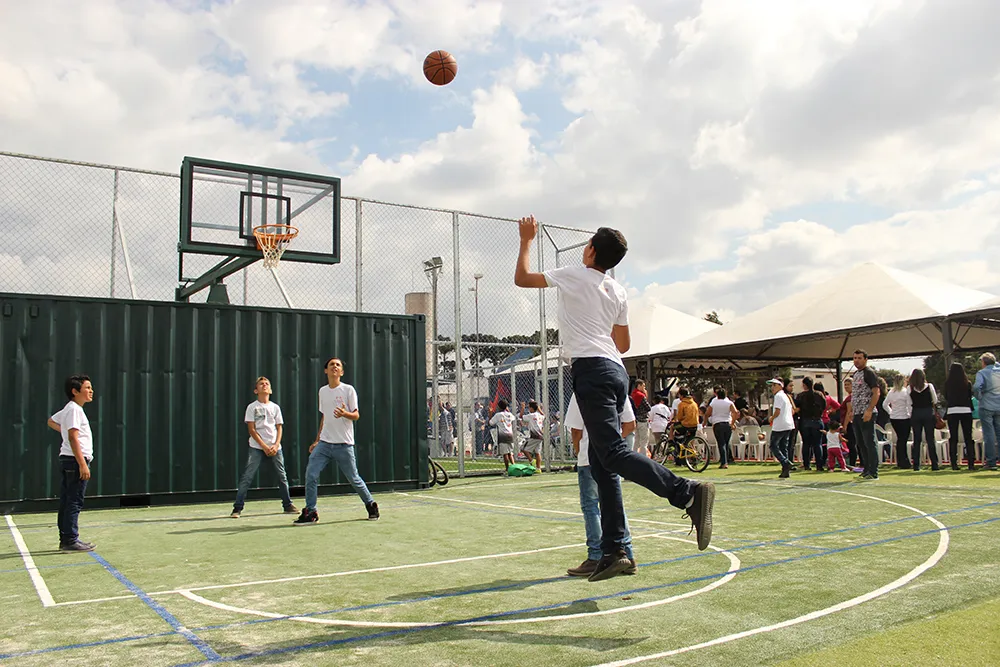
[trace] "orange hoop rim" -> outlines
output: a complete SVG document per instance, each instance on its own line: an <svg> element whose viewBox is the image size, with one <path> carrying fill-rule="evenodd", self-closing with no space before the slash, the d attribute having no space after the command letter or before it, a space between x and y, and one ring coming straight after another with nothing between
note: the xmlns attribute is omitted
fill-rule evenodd
<svg viewBox="0 0 1000 667"><path fill-rule="evenodd" d="M298 228L290 225L275 223L257 226L253 230L254 236L260 241L268 241L272 243L279 243L283 241L289 241L295 238L299 232ZM282 229L287 231L276 232L266 231L269 229Z"/></svg>

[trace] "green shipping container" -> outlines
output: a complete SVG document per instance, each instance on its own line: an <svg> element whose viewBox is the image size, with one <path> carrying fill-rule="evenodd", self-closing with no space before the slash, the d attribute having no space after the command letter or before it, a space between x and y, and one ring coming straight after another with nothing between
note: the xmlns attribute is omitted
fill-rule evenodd
<svg viewBox="0 0 1000 667"><path fill-rule="evenodd" d="M47 427L47 418L65 405L64 382L73 373L89 374L95 389L95 400L85 407L94 433L95 451L87 506L115 506L223 499L234 494L247 456L249 435L243 418L258 376L268 376L285 421L282 442L289 484L302 486L309 448L319 428L318 389L327 382L323 368L328 357L338 356L345 364L344 381L357 388L361 419L355 423L358 470L373 491L423 486L427 481L425 337L423 317L254 308L227 305L88 299L0 293L0 426L0 498L4 512L52 507L59 494L58 459L60 436ZM352 490L333 465L320 477L326 493ZM265 495L278 497L271 467L262 465L257 482L272 490Z"/></svg>

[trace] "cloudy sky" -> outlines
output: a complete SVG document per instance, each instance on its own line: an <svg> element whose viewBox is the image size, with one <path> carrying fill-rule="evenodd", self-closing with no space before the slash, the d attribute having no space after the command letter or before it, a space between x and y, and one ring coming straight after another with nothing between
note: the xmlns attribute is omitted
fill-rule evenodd
<svg viewBox="0 0 1000 667"><path fill-rule="evenodd" d="M177 172L182 156L190 155L323 172L343 177L345 194L507 216L531 213L553 223L591 228L604 223L623 229L633 248L619 273L637 301L657 301L694 314L717 309L728 320L867 259L998 294L1000 286L990 251L1000 237L1000 10L994 0L608 0L411 0L65 1L5 3L0 24L0 133L3 150ZM459 60L459 77L446 88L422 80L421 59L434 48L450 50ZM495 289L510 276L494 269Z"/></svg>

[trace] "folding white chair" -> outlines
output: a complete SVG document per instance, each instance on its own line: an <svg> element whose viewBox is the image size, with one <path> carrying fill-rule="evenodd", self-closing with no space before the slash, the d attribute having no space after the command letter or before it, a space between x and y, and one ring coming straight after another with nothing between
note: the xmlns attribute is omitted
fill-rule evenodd
<svg viewBox="0 0 1000 667"><path fill-rule="evenodd" d="M752 451L755 460L762 461L764 457L766 446L762 438L762 431L760 426L746 426L741 428L744 438L742 458L746 460L747 458L748 449Z"/></svg>

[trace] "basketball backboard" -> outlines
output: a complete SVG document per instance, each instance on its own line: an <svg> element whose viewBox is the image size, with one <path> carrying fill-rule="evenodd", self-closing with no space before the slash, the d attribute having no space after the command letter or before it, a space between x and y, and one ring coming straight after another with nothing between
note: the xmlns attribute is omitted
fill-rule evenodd
<svg viewBox="0 0 1000 667"><path fill-rule="evenodd" d="M282 260L328 264L340 263L340 211L341 189L339 178L195 158L185 157L181 168L180 252L261 258L253 233L254 226L272 223L293 225L299 229L299 234L283 255Z"/></svg>
<svg viewBox="0 0 1000 667"><path fill-rule="evenodd" d="M178 289L178 298L184 298L263 257L253 233L254 227L270 224L283 224L295 226L299 232L280 258L282 262L305 262L317 264L336 264L340 262L341 192L340 178L190 157L184 157L181 170L180 225L178 246L179 260L178 280L184 285ZM223 261L209 272L200 276L186 276L184 268L184 256L190 254L216 255Z"/></svg>

